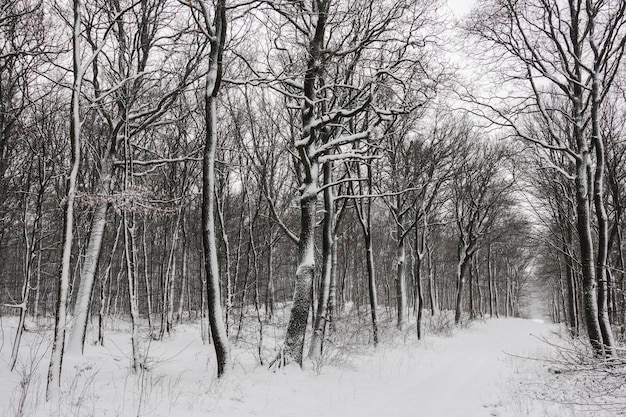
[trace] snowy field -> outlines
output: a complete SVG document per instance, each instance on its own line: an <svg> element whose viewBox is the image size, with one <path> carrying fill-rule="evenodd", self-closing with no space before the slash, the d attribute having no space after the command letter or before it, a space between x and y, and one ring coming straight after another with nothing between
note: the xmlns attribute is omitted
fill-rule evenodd
<svg viewBox="0 0 626 417"><path fill-rule="evenodd" d="M427 333L423 341L417 341L412 329L401 333L388 326L377 349L363 344L357 336L342 332L343 341L338 344L327 343L324 357L315 363L307 363L304 370L292 365L274 372L259 364L258 333L245 333L233 347L234 368L222 381L216 381L212 346L201 343L199 322L176 326L175 332L161 341L141 340L144 365L136 375L130 371L130 341L123 322L111 323L104 346L86 345L84 357L65 357L61 403L53 406L45 404L45 384L51 336L50 331L31 329L25 334L19 362L15 372L8 371L16 320L4 317L1 321L2 344L0 354L0 416L174 416L361 417L450 417L527 416L563 417L620 416L625 407L622 387L616 385L609 396L603 397L589 388L594 372L569 369L569 362L584 361L583 348L574 346L557 326L537 321L517 319L499 319L480 321L446 335ZM265 324L261 353L265 363L271 359L282 335L278 328ZM598 371L597 377L607 381L606 375ZM626 376L615 379L625 382Z"/></svg>

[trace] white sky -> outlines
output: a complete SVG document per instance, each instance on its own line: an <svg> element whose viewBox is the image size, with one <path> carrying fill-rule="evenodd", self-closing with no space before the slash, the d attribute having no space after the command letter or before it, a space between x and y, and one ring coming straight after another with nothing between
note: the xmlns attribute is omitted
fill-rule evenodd
<svg viewBox="0 0 626 417"><path fill-rule="evenodd" d="M467 14L475 4L476 0L447 0L448 5L451 10L455 16L455 17L460 18Z"/></svg>

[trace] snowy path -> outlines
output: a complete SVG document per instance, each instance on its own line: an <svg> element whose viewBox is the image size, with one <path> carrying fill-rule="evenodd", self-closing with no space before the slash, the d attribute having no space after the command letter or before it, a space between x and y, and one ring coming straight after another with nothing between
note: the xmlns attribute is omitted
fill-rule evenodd
<svg viewBox="0 0 626 417"><path fill-rule="evenodd" d="M268 377L265 370L255 372L240 382L241 398L223 398L215 407L216 415L241 416L304 417L309 416L410 417L463 417L516 416L533 407L520 401L515 392L521 362L532 362L516 358L511 355L536 357L549 348L535 336L548 335L555 330L554 326L528 320L506 319L478 323L471 329L462 331L450 338L432 337L421 342L392 347L382 347L353 370L325 369L320 376L290 368Z"/></svg>
<svg viewBox="0 0 626 417"><path fill-rule="evenodd" d="M63 404L54 414L59 416L226 417L453 417L585 417L599 414L572 413L556 404L535 400L533 390L545 388L548 375L545 362L522 359L516 356L540 358L553 353L550 347L539 340L538 336L552 337L556 326L528 320L502 319L475 323L470 329L458 330L453 337L428 336L418 343L411 334L406 343L401 334L396 334L397 343L388 333L379 349L366 348L359 357L346 353L347 358L334 358L318 372L310 366L304 370L292 365L273 373L264 366L256 366L254 341L233 348L235 368L223 381L216 381L211 349L199 340L197 323L178 327L173 338L144 345L144 352L149 352L148 371L135 375L128 369L130 345L127 331L111 331L104 347L87 345L85 357L66 358ZM48 332L28 334L22 363L34 369L28 391L25 416L48 417L52 414L43 400L48 353ZM12 416L24 390L19 382L25 371L9 373L8 366L0 367L0 416ZM0 362L8 363L9 349L0 349ZM4 334L6 347L13 330L7 326Z"/></svg>

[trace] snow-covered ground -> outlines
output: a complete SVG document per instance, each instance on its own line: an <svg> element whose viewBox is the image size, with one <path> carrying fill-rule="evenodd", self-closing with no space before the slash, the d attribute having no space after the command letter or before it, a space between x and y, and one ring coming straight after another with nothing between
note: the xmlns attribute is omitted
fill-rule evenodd
<svg viewBox="0 0 626 417"><path fill-rule="evenodd" d="M324 357L316 363L307 363L304 370L292 365L272 372L257 363L257 334L249 333L233 348L234 368L222 381L216 381L212 346L201 343L199 323L182 324L163 342L142 340L145 367L136 375L129 371L130 341L122 322L108 331L105 346L86 345L84 357L66 357L64 365L64 383L61 403L52 411L45 403L45 378L49 357L50 331L31 331L26 333L17 370L12 373L7 370L16 320L4 317L1 330L4 342L0 351L0 416L15 416L23 400L23 416L216 416L225 417L266 416L270 417L369 416L478 417L496 416L525 417L529 416L564 417L619 416L619 401L612 397L603 401L617 401L612 410L601 414L601 408L575 404L581 398L568 395L578 389L577 377L568 375L558 362L564 355L543 340L567 346L570 342L562 338L558 327L538 321L515 319L498 319L474 322L469 328L454 330L452 337L427 334L423 341L417 341L412 331L401 333L388 330L378 348L346 343L339 346L328 345ZM264 357L271 360L272 348L282 336L280 330L266 325L264 332Z"/></svg>

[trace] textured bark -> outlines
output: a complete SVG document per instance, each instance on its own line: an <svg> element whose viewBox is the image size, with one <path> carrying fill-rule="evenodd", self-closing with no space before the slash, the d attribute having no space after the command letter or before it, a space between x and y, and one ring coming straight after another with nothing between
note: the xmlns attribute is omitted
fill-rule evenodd
<svg viewBox="0 0 626 417"><path fill-rule="evenodd" d="M582 273L582 283L584 314L589 339L595 354L602 357L604 350L598 317L597 286L593 246L593 236L591 228L590 197L589 183L591 160L590 151L583 133L582 108L581 98L583 95L581 86L575 85L574 90L573 110L574 122L574 137L579 156L576 160L576 174L575 178L577 227L580 247L580 261Z"/></svg>
<svg viewBox="0 0 626 417"><path fill-rule="evenodd" d="M315 360L321 356L327 321L328 309L332 279L332 259L334 239L335 221L334 198L333 199L332 187L326 187L323 194L325 215L324 217L322 233L322 274L318 297L318 303L312 337L308 357ZM324 180L325 184L332 184L332 163L326 163L323 168Z"/></svg>
<svg viewBox="0 0 626 417"><path fill-rule="evenodd" d="M337 241L337 237L336 233L333 233L332 254L331 265L331 282L329 291L328 312L328 329L331 334L335 331L335 322L338 316L337 309L337 280L338 262Z"/></svg>
<svg viewBox="0 0 626 417"><path fill-rule="evenodd" d="M300 238L298 246L298 264L296 275L294 298L286 335L283 358L285 364L294 362L302 366L304 344L310 306L312 299L313 279L315 267L314 256L314 236L316 203L317 199L315 193L309 193L305 192L301 197L301 215Z"/></svg>
<svg viewBox="0 0 626 417"><path fill-rule="evenodd" d="M301 136L296 145L303 177L299 204L301 213L300 226L300 234L298 242L298 264L296 273L294 297L284 345L284 350L278 359L284 364L291 362L295 362L302 365L304 343L309 312L312 302L313 280L315 267L314 238L319 169L319 157L315 154L319 133L312 125L317 109L317 83L323 71L322 62L326 24L328 17L329 1L320 1L316 3L317 8L314 12L315 22L311 29L313 33L307 46L308 55L304 77L303 90L305 99L302 106L302 129Z"/></svg>
<svg viewBox="0 0 626 417"><path fill-rule="evenodd" d="M599 82L595 69L592 73L592 87L591 96L592 142L595 146L596 164L594 179L593 195L598 231L598 246L596 264L596 274L598 282L598 318L605 354L612 357L616 355L615 342L608 313L608 276L607 272L608 250L608 218L604 201L604 187L605 153L604 140L600 133L599 118ZM596 49L592 40L592 48Z"/></svg>

